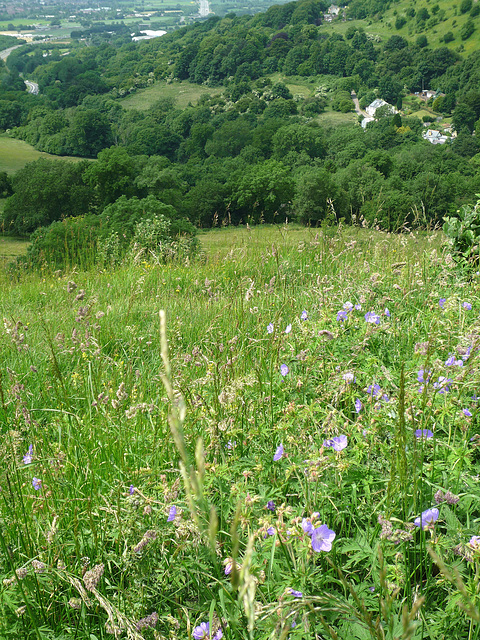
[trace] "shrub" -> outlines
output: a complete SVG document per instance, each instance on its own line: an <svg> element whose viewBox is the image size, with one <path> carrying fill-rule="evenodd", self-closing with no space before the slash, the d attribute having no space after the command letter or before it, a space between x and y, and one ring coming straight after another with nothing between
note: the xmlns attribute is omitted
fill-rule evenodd
<svg viewBox="0 0 480 640"><path fill-rule="evenodd" d="M480 255L479 245L480 239L480 194L476 194L479 199L475 205L465 205L457 212L457 216L444 217L445 222L442 229L448 238L454 259L463 266L477 266L479 261Z"/></svg>

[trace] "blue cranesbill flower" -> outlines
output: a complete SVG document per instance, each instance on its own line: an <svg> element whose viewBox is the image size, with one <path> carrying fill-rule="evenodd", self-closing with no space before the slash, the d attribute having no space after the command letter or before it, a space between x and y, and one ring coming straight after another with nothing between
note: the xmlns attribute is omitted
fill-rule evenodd
<svg viewBox="0 0 480 640"><path fill-rule="evenodd" d="M288 591L289 594L295 597L299 598L303 597L303 593L300 591L292 589L294 588L289 588Z"/></svg>
<svg viewBox="0 0 480 640"><path fill-rule="evenodd" d="M434 434L433 433L430 429L417 429L414 433L415 437L418 438L423 438L427 439L432 438Z"/></svg>
<svg viewBox="0 0 480 640"><path fill-rule="evenodd" d="M366 313L364 317L366 322L369 323L376 324L376 325L380 324L380 318L375 312L371 311L370 311Z"/></svg>
<svg viewBox="0 0 480 640"><path fill-rule="evenodd" d="M312 523L310 519L304 518L302 520L302 524L301 524L303 531L309 535L313 534L314 528Z"/></svg>
<svg viewBox="0 0 480 640"><path fill-rule="evenodd" d="M333 448L337 452L341 451L348 446L348 440L346 435L341 435L327 440L323 441L323 446L328 448L329 447Z"/></svg>
<svg viewBox="0 0 480 640"><path fill-rule="evenodd" d="M210 627L209 622L203 622L193 629L192 637L196 640L221 640L223 637L223 633L221 629L220 629L212 636L210 632Z"/></svg>
<svg viewBox="0 0 480 640"><path fill-rule="evenodd" d="M132 483L129 488L129 495L133 495L135 491L134 485Z"/></svg>
<svg viewBox="0 0 480 640"><path fill-rule="evenodd" d="M274 330L274 326L273 323L269 323L267 326L267 333L272 334Z"/></svg>
<svg viewBox="0 0 480 640"><path fill-rule="evenodd" d="M283 457L284 453L284 449L283 444L280 444L277 448L275 453L273 457L273 460L276 461L280 460Z"/></svg>
<svg viewBox="0 0 480 640"><path fill-rule="evenodd" d="M462 303L462 307L466 310L471 310L472 308L472 304L466 301L465 301Z"/></svg>
<svg viewBox="0 0 480 640"><path fill-rule="evenodd" d="M300 317L302 321L304 321L308 320L308 314L306 310L303 310Z"/></svg>
<svg viewBox="0 0 480 640"><path fill-rule="evenodd" d="M348 312L347 313L352 311L354 307L354 305L349 301L348 300L345 304L344 302L343 309Z"/></svg>
<svg viewBox="0 0 480 640"><path fill-rule="evenodd" d="M444 309L444 307L446 300L445 298L440 298L438 303L441 309Z"/></svg>
<svg viewBox="0 0 480 640"><path fill-rule="evenodd" d="M169 510L169 514L167 520L167 522L170 522L174 521L177 514L177 509L175 505L172 505Z"/></svg>
<svg viewBox="0 0 480 640"><path fill-rule="evenodd" d="M341 310L339 311L338 311L336 319L340 322L343 322L347 320L348 316L347 312L345 310Z"/></svg>
<svg viewBox="0 0 480 640"><path fill-rule="evenodd" d="M30 464L32 464L31 463L33 459L33 446L34 445L30 444L28 450L28 451L23 457L23 461L25 465Z"/></svg>
<svg viewBox="0 0 480 640"><path fill-rule="evenodd" d="M38 478L34 477L33 476L32 482L33 488L37 491L39 491L41 489L42 485L42 480Z"/></svg>
<svg viewBox="0 0 480 640"><path fill-rule="evenodd" d="M287 334L291 332L292 326L293 325L289 324L286 326L285 333Z"/></svg>
<svg viewBox="0 0 480 640"><path fill-rule="evenodd" d="M286 364L282 364L281 363L280 370L281 375L285 377L289 372L289 368Z"/></svg>
<svg viewBox="0 0 480 640"><path fill-rule="evenodd" d="M266 508L271 511L275 511L275 505L274 501L271 500L267 502Z"/></svg>
<svg viewBox="0 0 480 640"><path fill-rule="evenodd" d="M355 401L355 409L356 413L360 413L361 409L362 409L362 405L361 400L357 398Z"/></svg>
<svg viewBox="0 0 480 640"><path fill-rule="evenodd" d="M436 508L431 508L422 512L421 516L416 518L414 522L415 526L416 526L422 529L433 529L434 525L437 520L439 516L439 510Z"/></svg>
<svg viewBox="0 0 480 640"><path fill-rule="evenodd" d="M462 410L463 414L467 417L472 417L472 414L467 408L463 408Z"/></svg>
<svg viewBox="0 0 480 640"><path fill-rule="evenodd" d="M312 546L313 550L317 552L324 551L329 552L332 547L332 543L336 536L336 533L331 530L326 525L322 525L314 530L311 537L312 541Z"/></svg>

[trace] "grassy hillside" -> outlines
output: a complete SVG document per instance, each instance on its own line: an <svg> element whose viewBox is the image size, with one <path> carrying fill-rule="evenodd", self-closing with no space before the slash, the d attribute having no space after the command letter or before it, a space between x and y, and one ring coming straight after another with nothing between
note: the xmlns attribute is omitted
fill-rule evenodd
<svg viewBox="0 0 480 640"><path fill-rule="evenodd" d="M364 20L350 20L344 21L340 18L331 23L325 23L321 28L325 33L338 32L344 34L350 26L364 28L367 33L385 40L395 34L400 35L413 42L421 35L425 35L431 47L446 46L463 54L469 54L478 49L480 45L480 14L470 19L469 12L460 14L460 2L452 3L445 0L439 0L438 2L423 0L413 3L409 0L400 0L391 3L389 9L383 13L374 15ZM429 12L430 18L425 22L423 27L419 27L415 17L409 17L409 12L413 7L417 14L423 8ZM461 31L468 19L473 21L475 28L474 33L466 40L461 39ZM447 43L444 42L444 35L449 32L453 33L453 40ZM405 23L399 30L395 25L398 18L405 18ZM438 11L432 12L432 7L438 7Z"/></svg>
<svg viewBox="0 0 480 640"><path fill-rule="evenodd" d="M3 437L0 461L0 543L9 552L1 554L0 635L4 638L74 636L80 640L118 635L135 640L157 638L249 640L324 638L383 638L383 628L412 639L477 637L475 582L479 572L478 341L478 277L464 279L441 248L441 234L390 235L360 228L315 230L274 226L224 229L202 235L203 255L191 264L161 264L139 253L115 271L44 274L10 282L3 277L1 358L3 365L0 410Z"/></svg>
<svg viewBox="0 0 480 640"><path fill-rule="evenodd" d="M81 158L54 156L44 152L40 152L24 141L12 138L5 134L0 134L0 171L4 171L9 174L13 174L24 166L29 162L36 160L41 157L45 158L69 160L79 162Z"/></svg>

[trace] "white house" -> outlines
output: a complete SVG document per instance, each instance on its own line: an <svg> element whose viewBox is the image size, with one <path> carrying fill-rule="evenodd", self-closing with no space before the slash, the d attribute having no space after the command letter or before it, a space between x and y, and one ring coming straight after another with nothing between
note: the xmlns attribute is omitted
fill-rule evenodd
<svg viewBox="0 0 480 640"><path fill-rule="evenodd" d="M442 135L440 131L436 130L429 129L421 135L426 140L427 140L432 144L443 144L447 142L449 136Z"/></svg>
<svg viewBox="0 0 480 640"><path fill-rule="evenodd" d="M375 117L375 114L378 109L385 106L388 106L391 113L394 114L398 111L391 105L385 101L379 98L375 99L370 105L365 108L365 110L371 117Z"/></svg>

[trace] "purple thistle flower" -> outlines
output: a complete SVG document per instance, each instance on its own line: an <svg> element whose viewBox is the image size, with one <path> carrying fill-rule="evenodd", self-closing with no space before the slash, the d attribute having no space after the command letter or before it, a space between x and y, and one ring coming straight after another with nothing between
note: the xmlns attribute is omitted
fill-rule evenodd
<svg viewBox="0 0 480 640"><path fill-rule="evenodd" d="M355 401L355 409L356 413L360 413L361 409L362 409L362 405L361 400L357 398Z"/></svg>
<svg viewBox="0 0 480 640"><path fill-rule="evenodd" d="M293 325L289 324L286 326L285 333L287 334L291 332L292 326Z"/></svg>
<svg viewBox="0 0 480 640"><path fill-rule="evenodd" d="M342 322L346 321L348 316L347 312L343 310L339 310L341 311L338 311L336 319L338 320L336 321Z"/></svg>
<svg viewBox="0 0 480 640"><path fill-rule="evenodd" d="M308 315L306 310L303 310L300 317L302 321L304 321L308 320Z"/></svg>
<svg viewBox="0 0 480 640"><path fill-rule="evenodd" d="M42 485L42 480L38 478L34 477L33 476L32 482L33 488L37 491L39 491L41 489Z"/></svg>
<svg viewBox="0 0 480 640"><path fill-rule="evenodd" d="M303 593L300 591L295 590L291 588L289 588L288 591L289 594L295 597L299 598L303 597Z"/></svg>
<svg viewBox="0 0 480 640"><path fill-rule="evenodd" d="M271 511L275 511L275 505L274 501L271 500L267 502L266 508Z"/></svg>
<svg viewBox="0 0 480 640"><path fill-rule="evenodd" d="M273 323L269 323L267 326L267 332L268 334L272 334L274 330L274 326Z"/></svg>
<svg viewBox="0 0 480 640"><path fill-rule="evenodd" d="M286 364L282 364L280 367L280 371L281 375L285 377L289 372L289 368Z"/></svg>
<svg viewBox="0 0 480 640"><path fill-rule="evenodd" d="M468 409L464 408L462 410L463 414L467 417L471 417L472 415L472 414Z"/></svg>
<svg viewBox="0 0 480 640"><path fill-rule="evenodd" d="M432 438L434 434L433 433L430 429L417 429L414 433L415 437L418 438L423 438L427 439Z"/></svg>
<svg viewBox="0 0 480 640"><path fill-rule="evenodd" d="M472 308L472 304L466 301L464 303L463 301L462 307L466 310L471 310Z"/></svg>
<svg viewBox="0 0 480 640"><path fill-rule="evenodd" d="M317 552L324 551L329 552L332 547L332 543L336 536L336 533L329 529L328 529L327 525L322 525L315 529L312 534L312 546L313 550Z"/></svg>
<svg viewBox="0 0 480 640"><path fill-rule="evenodd" d="M423 512L422 512L421 516L416 518L414 522L415 526L420 528L425 529L433 528L434 524L437 520L439 516L439 510L436 508L430 508Z"/></svg>
<svg viewBox="0 0 480 640"><path fill-rule="evenodd" d="M30 444L28 450L28 451L23 457L23 461L25 465L29 464L32 462L33 456L33 446L34 445Z"/></svg>
<svg viewBox="0 0 480 640"><path fill-rule="evenodd" d="M347 436L343 435L336 437L324 441L323 444L324 447L329 447L333 448L337 452L341 451L348 446L348 441Z"/></svg>
<svg viewBox="0 0 480 640"><path fill-rule="evenodd" d="M439 301L439 305L441 309L444 309L444 307L446 300L445 298L440 298Z"/></svg>
<svg viewBox="0 0 480 640"><path fill-rule="evenodd" d="M364 317L366 322L369 323L376 324L380 324L380 318L375 312L371 311L370 311L366 313Z"/></svg>
<svg viewBox="0 0 480 640"><path fill-rule="evenodd" d="M284 453L284 449L283 444L280 444L277 448L273 458L273 462L274 460L275 462L279 460L283 457Z"/></svg>
<svg viewBox="0 0 480 640"><path fill-rule="evenodd" d="M173 522L177 514L177 509L175 505L172 505L169 510L169 514L167 520L167 522Z"/></svg>

